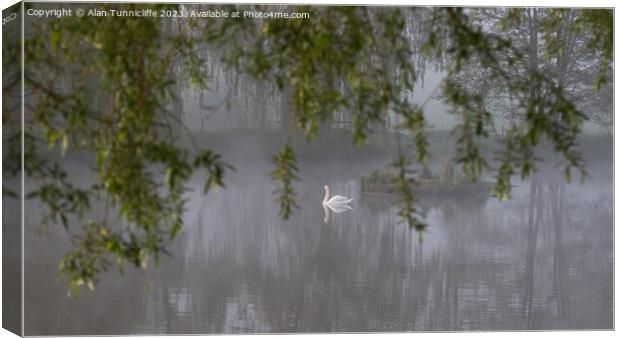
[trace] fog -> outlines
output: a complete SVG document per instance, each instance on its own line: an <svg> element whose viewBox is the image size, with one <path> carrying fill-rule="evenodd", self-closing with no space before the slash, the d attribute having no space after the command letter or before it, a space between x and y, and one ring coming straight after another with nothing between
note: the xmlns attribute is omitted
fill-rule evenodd
<svg viewBox="0 0 620 338"><path fill-rule="evenodd" d="M36 199L26 199L24 239L25 335L197 334L339 332L613 329L613 137L598 124L588 122L577 142L589 175L582 183L577 176L567 183L558 164L561 159L544 139L536 149L537 171L527 178L512 177L513 192L510 199L502 202L491 195L499 164L495 161L505 116L493 110L496 128L487 139L478 140L482 153L489 161L489 170L476 182L468 181L458 163L454 164L459 135L453 129L461 122L442 101L440 88L447 73L441 66L421 68L412 101L424 105L429 146L427 186L415 186L415 205L426 228L419 233L402 222L396 202L399 198L388 184L376 183L378 192L363 185L364 179L380 181L385 168L398 157L397 135L403 142L406 157L413 157L413 138L398 128L400 120L392 113L371 127L366 144L355 146L349 131L351 124L349 112L335 112L320 125L317 138L310 141L300 132L289 132L286 122L294 115L286 87L281 91L270 79L258 80L223 65L219 51L202 53L210 76L208 89L199 90L181 81L175 89L179 99L171 104L171 111L180 115L182 124L174 127L177 142L192 152L206 148L222 155L222 159L236 169L225 173L225 187L203 194L204 174L198 171L190 180L184 219L185 225L157 266L150 260L147 270L127 266L123 274L113 266L102 274L94 292L82 287L77 297L67 298L67 280L57 277L58 262L72 247L66 230L60 225L41 226L41 205ZM280 218L271 177L272 157L288 140L295 150L299 168L299 181L294 183L299 207L287 221ZM56 151L46 153L47 158L62 161L73 184L86 188L97 179L93 155L70 152L61 159ZM326 184L333 194L354 198L348 210L335 210L323 205ZM84 219L115 213L101 201L95 203ZM83 221L73 217L68 228L76 231ZM19 215L8 214L3 220L17 225ZM505 100L488 95L499 111ZM414 164L415 175L422 176L422 165ZM119 228L127 226L122 219L111 220ZM38 184L26 181L26 194Z"/></svg>
<svg viewBox="0 0 620 338"><path fill-rule="evenodd" d="M26 334L75 334L186 333L415 331L444 330L601 329L613 326L613 242L611 146L605 139L584 139L582 146L591 176L585 183L566 184L553 166L545 166L533 181L515 182L514 198L504 203L486 194L418 195L417 203L428 226L422 237L399 220L393 196L363 194L359 178L391 161L385 149L357 148L344 142L336 147L325 146L325 142L307 143L300 136L295 146L299 153L301 182L295 185L300 208L288 222L279 218L277 205L272 199L273 184L266 174L272 169L268 154L277 147L279 136L228 133L199 140L222 152L224 156L238 170L226 177L226 188L204 196L199 189L204 179L195 176L182 232L160 264L143 271L128 269L124 276L113 270L102 275L101 283L95 291L82 290L76 298L66 298L66 281L56 278L56 264L69 247L62 227L39 228L36 213L26 213ZM354 198L352 209L342 213L330 213L328 221L321 205L324 184L329 184L333 192ZM434 142L431 170L441 170L441 144ZM88 182L87 170L74 175L76 181ZM28 210L35 209L34 201L26 201Z"/></svg>

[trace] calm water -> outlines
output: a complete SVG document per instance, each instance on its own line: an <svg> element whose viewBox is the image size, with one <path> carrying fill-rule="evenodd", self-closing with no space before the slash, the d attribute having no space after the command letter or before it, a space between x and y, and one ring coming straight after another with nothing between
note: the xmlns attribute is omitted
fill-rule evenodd
<svg viewBox="0 0 620 338"><path fill-rule="evenodd" d="M130 269L122 277L115 269L105 275L96 291L81 290L77 299L67 299L65 281L55 279L56 265L65 249L63 232L53 228L44 233L29 230L26 240L26 334L86 334L381 331L571 329L611 329L613 325L613 230L611 176L582 185L557 185L555 179L541 178L532 200L529 181L517 187L512 200L502 203L494 199L461 197L425 198L420 202L428 227L421 243L417 234L398 222L396 211L384 196L363 197L355 179L372 167L365 164L351 165L332 161L330 165L302 164L302 183L298 185L298 204L302 206L290 221L280 221L271 194L273 187L264 175L269 167L256 165L253 171L238 171L224 190L206 197L194 194L188 206L187 225L170 250L174 256L164 258L159 267L140 272ZM334 193L354 197L353 210L331 215L327 224L321 203L326 182ZM27 221L34 225L36 215L30 214Z"/></svg>

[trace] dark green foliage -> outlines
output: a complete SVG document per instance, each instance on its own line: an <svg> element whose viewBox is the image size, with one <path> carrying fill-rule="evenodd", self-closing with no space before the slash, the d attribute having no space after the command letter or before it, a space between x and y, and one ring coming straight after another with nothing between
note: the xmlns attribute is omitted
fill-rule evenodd
<svg viewBox="0 0 620 338"><path fill-rule="evenodd" d="M298 180L297 174L298 170L296 157L292 147L288 144L286 144L279 153L274 156L272 160L275 166L275 168L270 174L276 186L276 190L274 192L276 195L276 200L280 205L280 216L286 220L291 216L294 208L299 208L295 201L296 194L293 187L293 182Z"/></svg>
<svg viewBox="0 0 620 338"><path fill-rule="evenodd" d="M85 17L33 22L29 29L48 33L34 34L26 40L26 92L29 96L25 146L25 168L28 175L43 182L27 196L39 199L47 211L43 222L59 222L67 228L74 249L65 256L59 268L61 275L68 277L72 290L82 284L94 287L99 273L106 270L114 260L121 270L125 261L137 267L145 267L151 257L156 263L160 254L166 252L167 243L175 237L182 227L188 179L195 170L204 170L206 174L204 192L223 184L224 173L232 168L221 160L220 155L207 150L198 151L194 159L178 144L175 129L181 128L179 112L169 109L177 98L176 87L178 78L173 64L182 64L194 85L204 87L207 77L200 67L202 61L193 52L195 41L184 27L165 28L160 18L114 18ZM64 156L72 150L93 154L96 161L95 175L97 182L93 187L79 189L67 182L66 173L55 164L46 162L37 153L42 143ZM102 219L86 220L86 212L95 201L106 206ZM122 5L106 4L106 8L136 9L138 5ZM85 223L84 227L70 228L68 220L75 215L77 223ZM177 7L168 5L156 5L154 10Z"/></svg>
<svg viewBox="0 0 620 338"><path fill-rule="evenodd" d="M68 295L76 294L79 287L86 284L91 290L95 288L99 274L108 269L115 259L121 273L124 272L125 261L142 268L146 268L149 258L153 256L157 264L159 252L166 253L164 240L161 236L151 235L141 238L132 233L124 236L104 225L89 221L83 228L82 235L73 235L71 239L74 249L63 257L58 267L58 275L67 275L70 279Z"/></svg>
<svg viewBox="0 0 620 338"><path fill-rule="evenodd" d="M410 168L411 163L401 154L396 161L391 166L396 169L397 173L393 178L392 184L394 191L398 192L400 197L398 204L400 207L398 214L403 222L420 233L424 231L426 225L419 221L414 203L415 202L413 188L415 184L413 177L413 173Z"/></svg>
<svg viewBox="0 0 620 338"><path fill-rule="evenodd" d="M545 140L549 141L558 153L563 156L564 173L569 180L573 170L578 170L584 178L586 174L584 163L577 149L577 139L586 116L575 107L558 81L546 70L538 67L538 55L532 48L520 50L508 39L497 34L483 33L480 26L476 26L469 22L462 9L449 9L438 16L437 21L443 21L445 27L450 27L446 33L454 45L446 51L456 66L444 86L443 98L461 119L459 138L458 160L472 180L476 180L488 166L487 162L482 156L476 143L476 139L489 137L488 129L491 125L491 114L485 109L485 97L480 91L466 87L467 78L458 76L463 70L460 66L466 62L476 62L478 72L483 72L490 83L512 99L511 109L522 118L517 121L512 120L507 128L509 132L503 135L505 148L500 151L497 183L494 189L495 195L503 199L509 197L511 189L510 178L518 171L524 179L536 170L536 160L533 156L535 148ZM504 26L507 28L523 20L524 10L511 10L506 14ZM534 9L531 15L538 15Z"/></svg>
<svg viewBox="0 0 620 338"><path fill-rule="evenodd" d="M92 188L86 189L80 189L71 184L68 180L66 172L56 163L54 166L46 167L42 173L44 176L44 182L41 187L27 195L26 198L37 197L48 210L43 216L43 224L46 225L50 223L60 223L66 228L68 228L68 217L74 215L81 217L90 207L90 196L93 190Z"/></svg>
<svg viewBox="0 0 620 338"><path fill-rule="evenodd" d="M576 20L574 30L591 32L590 37L587 42L587 49L593 53L600 55L598 67L599 71L595 87L599 90L603 84L612 80L610 68L612 67L613 59L614 34L613 33L613 10L609 9L605 10L589 9L583 9L579 16Z"/></svg>
<svg viewBox="0 0 620 338"><path fill-rule="evenodd" d="M206 177L203 192L208 193L211 188L215 188L224 187L223 177L226 170L231 171L235 169L221 160L221 155L208 150L202 152L195 158L193 163L195 168L204 168Z"/></svg>
<svg viewBox="0 0 620 338"><path fill-rule="evenodd" d="M386 129L390 116L398 116L398 132L414 137L413 145L398 152L392 184L401 195L399 217L411 227L423 232L425 226L416 213L410 157L424 166L427 155L425 105L410 101L423 64L434 64L448 72L440 93L460 122L456 130L458 138L457 159L468 176L475 181L488 169L498 169L494 193L501 198L509 197L513 175L529 176L536 170L535 148L544 141L549 141L562 157L567 180L574 169L586 174L583 162L575 144L586 116L577 109L557 75L538 65L538 53L516 45L512 39L483 30L473 9L451 8L310 7L301 5L294 10L310 13L311 19L163 20L159 18L104 18L91 17L36 21L26 41L26 93L30 97L25 134L25 173L41 183L29 196L38 198L48 212L47 220L66 225L73 247L59 265L60 274L69 278L72 291L83 285L95 287L99 275L115 262L122 271L126 262L143 269L151 258L155 262L182 228L188 181L196 170L205 172L204 194L224 185L225 172L233 169L210 149L185 149L178 142L178 130L182 130L181 112L172 108L177 103L180 85L206 90L210 81L203 49L219 50L229 66L239 73L275 83L290 102L291 110L282 125L290 134L299 129L310 140L317 136L319 124L329 122L335 114L347 114L354 143L362 145L373 131ZM613 49L612 11L605 10L581 10L574 19L574 27L587 37L587 48L596 55L601 75L608 75ZM275 168L271 173L281 217L287 220L297 207L293 185L298 178L297 160L293 149L287 142L273 160ZM85 189L68 184L64 171L38 154L44 147L63 156L81 151L94 156L96 184ZM480 150L480 139L488 138L494 126L494 113L486 104L491 88L514 99L509 111L518 117L507 123L494 168ZM563 43L554 41L565 11L549 11L540 29L548 60L558 60L565 56ZM496 10L501 27L508 32L522 26L535 9ZM20 153L8 152L3 159L9 173L16 176L21 168ZM477 64L478 78L485 79L483 88L471 88L459 80L471 76L470 64ZM90 205L105 203L105 213L101 217L88 214ZM142 5L124 4L100 4L106 8L137 9ZM2 107L4 123L19 123L6 108ZM153 9L175 9L176 5L148 5ZM76 217L79 229L69 227L68 217ZM249 6L225 6L229 10L246 10ZM21 140L14 134L7 139L15 143Z"/></svg>

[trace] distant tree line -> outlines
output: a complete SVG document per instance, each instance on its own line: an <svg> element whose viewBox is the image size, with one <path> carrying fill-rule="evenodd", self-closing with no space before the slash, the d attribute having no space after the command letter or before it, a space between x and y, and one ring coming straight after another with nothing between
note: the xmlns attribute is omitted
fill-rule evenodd
<svg viewBox="0 0 620 338"><path fill-rule="evenodd" d="M296 6L294 11L310 13L312 19L248 20L181 20L90 17L55 20L28 20L25 47L25 169L29 179L39 184L27 195L44 205L44 222L64 225L73 249L59 262L59 274L68 277L71 291L83 285L94 288L101 273L115 263L122 270L126 262L140 268L159 257L182 228L189 179L196 170L205 173L204 193L224 185L226 173L233 169L217 152L196 145L191 150L178 142L178 136L184 129L178 103L181 89L213 90L214 75L209 72L213 58L220 59L228 71L271 85L285 113L280 123L289 136L300 130L309 141L317 137L319 124L344 115L354 143L363 145L368 135L394 116L399 132L415 140L412 147L400 142L393 180L401 195L399 214L403 222L421 232L426 226L415 208L411 174L412 162L424 164L427 158L425 103L412 102L413 89L428 68L447 74L438 93L459 119L457 161L473 181L491 169L478 144L490 135L501 120L502 130L494 194L503 199L510 197L511 180L517 175L526 178L537 168L533 150L546 139L561 157L567 180L575 170L584 174L586 169L576 143L585 121L610 121L609 109L613 44L613 11L605 9L531 9L404 8L337 6ZM287 141L273 158L275 193L284 220L296 210L294 183L298 180L298 165L293 145ZM4 151L4 181L20 173L20 111L3 106L4 142L11 151ZM85 152L95 157L95 183L81 188L68 179L61 157L72 152ZM4 67L19 59L19 44L3 48ZM265 10L267 6L199 5L204 8ZM106 205L106 214L100 218L84 217L95 203ZM100 7L131 10L145 5L111 3ZM17 92L19 81L6 81L3 93ZM154 9L179 9L178 5L148 5ZM603 93L597 99L586 93ZM5 198L15 193L3 190Z"/></svg>

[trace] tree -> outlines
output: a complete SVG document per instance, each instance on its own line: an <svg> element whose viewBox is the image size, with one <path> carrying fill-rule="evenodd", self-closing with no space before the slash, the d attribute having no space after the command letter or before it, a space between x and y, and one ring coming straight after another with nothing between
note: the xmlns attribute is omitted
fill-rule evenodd
<svg viewBox="0 0 620 338"><path fill-rule="evenodd" d="M205 172L204 193L223 185L226 172L233 169L218 154L208 149L184 149L175 135L183 126L174 102L178 100L176 86L188 84L207 91L211 78L205 63L215 55L224 58L232 71L274 83L294 114L284 119L286 131L301 130L309 140L316 138L319 124L341 113L350 118L353 142L363 144L375 124L383 125L389 114L398 116L400 130L416 140L411 150L399 144L400 154L393 164L396 174L394 181L402 196L400 218L419 232L425 228L415 207L410 174L412 162L426 162L426 125L423 106L411 102L414 85L428 64L441 66L451 74L460 74L468 63L477 62L489 80L517 99L512 109L525 112L521 124L512 123L505 136L494 194L505 199L510 195L510 178L518 171L525 177L535 168L531 153L545 135L564 159L567 178L572 169L586 170L574 145L585 117L545 69L528 66L530 61L511 40L485 30L470 17L471 9L449 8L310 7L300 6L280 9L308 13L312 19L216 20L181 20L86 17L29 22L26 46L26 92L29 99L26 108L26 172L41 185L29 194L46 206L46 222L59 222L66 227L74 249L61 260L58 272L68 277L73 290L84 284L94 289L98 276L116 261L121 270L126 262L144 268L150 258L156 260L182 227L186 185L193 171ZM474 181L489 167L479 148L478 141L487 136L492 121L481 94L448 76L442 94L461 119L458 161ZM287 141L273 158L272 176L284 220L297 208L294 200L297 163L293 146ZM597 53L603 75L611 63L612 17L609 10L592 10L582 17L580 30L589 32L588 48ZM45 156L53 150L62 154L81 151L94 156L96 183L86 188L71 184L57 156ZM84 217L95 201L103 202L107 207L103 217ZM262 6L216 6L227 11L265 11L273 8ZM508 20L519 21L534 9L498 12ZM101 9L140 9L138 4L102 4ZM189 11L188 6L160 5L148 7L156 10ZM79 229L69 226L71 218L83 225ZM216 9L215 5L203 5L201 9ZM40 144L46 144L51 150L43 151Z"/></svg>
<svg viewBox="0 0 620 338"><path fill-rule="evenodd" d="M599 65L603 48L593 51L587 43L593 39L592 31L580 28L592 13L586 10L570 9L552 9L530 8L521 13L510 13L516 10L476 10L471 17L488 32L499 32L502 38L510 40L514 48L523 52L523 58L529 60L529 68L535 72L542 70L552 81L548 83L562 89L570 100L582 111L589 120L609 132L613 113L611 97L612 87L608 77L612 73L610 65L604 66ZM522 120L525 114L524 110L513 109L515 97L498 82L493 82L479 64L471 63L459 73L453 75L458 82L481 94L483 106L490 112L494 119L494 132L502 135L509 125ZM515 67L509 70L516 75L529 71ZM544 91L552 89L544 89L539 95L545 95ZM607 66L607 71L601 72Z"/></svg>

